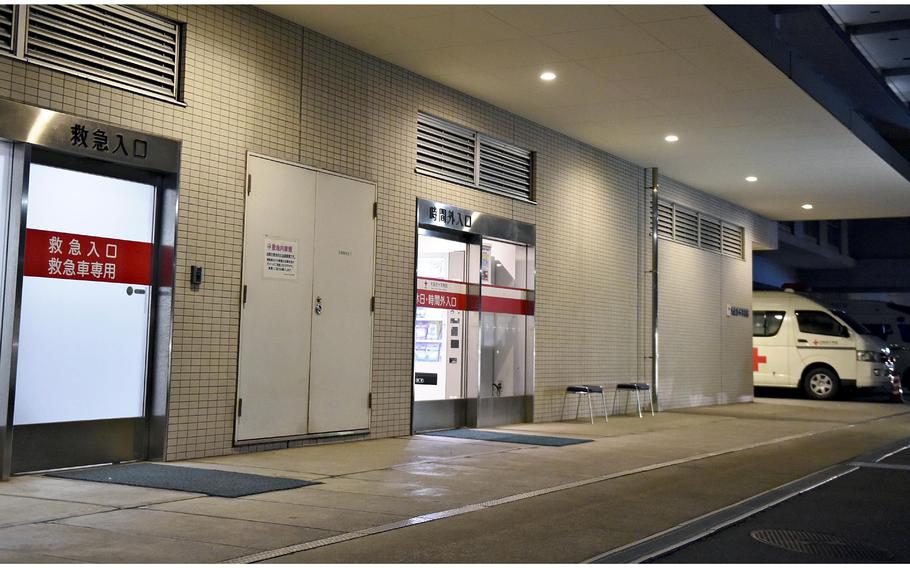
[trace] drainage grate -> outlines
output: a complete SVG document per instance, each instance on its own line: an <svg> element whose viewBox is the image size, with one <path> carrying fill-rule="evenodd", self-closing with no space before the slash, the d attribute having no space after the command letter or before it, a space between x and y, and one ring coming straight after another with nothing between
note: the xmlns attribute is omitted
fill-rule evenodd
<svg viewBox="0 0 910 568"><path fill-rule="evenodd" d="M878 561L884 561L893 558L892 554L886 550L867 544L853 541L837 535L793 530L770 529L751 531L752 538L761 543L790 551L841 560L845 562Z"/></svg>

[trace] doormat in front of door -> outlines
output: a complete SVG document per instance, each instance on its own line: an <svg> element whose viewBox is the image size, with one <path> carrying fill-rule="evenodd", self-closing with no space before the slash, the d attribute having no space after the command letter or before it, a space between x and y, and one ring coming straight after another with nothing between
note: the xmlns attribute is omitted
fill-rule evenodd
<svg viewBox="0 0 910 568"><path fill-rule="evenodd" d="M527 435L460 428L456 429L422 433L422 435L469 439L474 440L546 446L565 446L590 442L593 440L547 436Z"/></svg>
<svg viewBox="0 0 910 568"><path fill-rule="evenodd" d="M45 474L51 477L143 487L183 491L222 497L236 497L296 488L319 484L318 482L296 479L266 476L203 468L198 468L142 462L138 463L112 465L63 471Z"/></svg>

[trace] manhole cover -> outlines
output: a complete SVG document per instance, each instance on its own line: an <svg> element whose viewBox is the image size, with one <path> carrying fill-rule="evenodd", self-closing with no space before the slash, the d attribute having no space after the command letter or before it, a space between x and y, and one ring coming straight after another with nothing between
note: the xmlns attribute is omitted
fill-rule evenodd
<svg viewBox="0 0 910 568"><path fill-rule="evenodd" d="M751 537L759 542L782 549L800 553L839 559L849 562L874 561L881 561L890 559L894 556L886 550L867 544L850 540L841 536L830 534L791 530L770 529L751 531Z"/></svg>

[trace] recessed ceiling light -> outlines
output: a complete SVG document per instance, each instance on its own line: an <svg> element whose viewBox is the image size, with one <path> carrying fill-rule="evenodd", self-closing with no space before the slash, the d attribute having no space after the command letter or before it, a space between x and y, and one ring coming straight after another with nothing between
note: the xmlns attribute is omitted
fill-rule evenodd
<svg viewBox="0 0 910 568"><path fill-rule="evenodd" d="M548 71L544 71L539 77L540 79L544 81L551 81L555 80L557 76L554 72Z"/></svg>
<svg viewBox="0 0 910 568"><path fill-rule="evenodd" d="M664 137L665 141L672 143L679 141L679 137L674 134L670 134Z"/></svg>
<svg viewBox="0 0 910 568"><path fill-rule="evenodd" d="M813 209L813 205L809 203L806 203L801 206L803 208L801 209L809 210Z"/></svg>
<svg viewBox="0 0 910 568"><path fill-rule="evenodd" d="M757 182L758 180L759 179L755 176L747 176L745 179L746 181L751 183L753 182Z"/></svg>

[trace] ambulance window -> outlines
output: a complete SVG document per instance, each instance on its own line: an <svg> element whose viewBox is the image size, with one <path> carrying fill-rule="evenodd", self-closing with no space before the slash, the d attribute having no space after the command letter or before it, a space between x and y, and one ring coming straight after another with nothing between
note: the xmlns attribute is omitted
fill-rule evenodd
<svg viewBox="0 0 910 568"><path fill-rule="evenodd" d="M796 314L799 330L804 333L842 337L850 337L846 327L842 325L827 313L819 311L797 311Z"/></svg>
<svg viewBox="0 0 910 568"><path fill-rule="evenodd" d="M785 312L779 311L753 311L753 337L769 337L777 334L784 318Z"/></svg>

